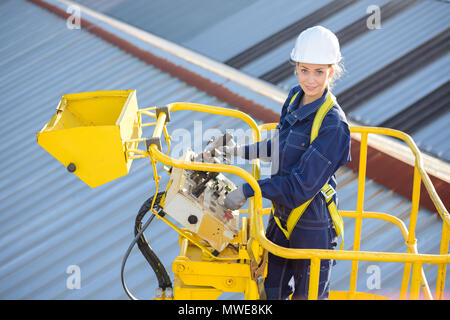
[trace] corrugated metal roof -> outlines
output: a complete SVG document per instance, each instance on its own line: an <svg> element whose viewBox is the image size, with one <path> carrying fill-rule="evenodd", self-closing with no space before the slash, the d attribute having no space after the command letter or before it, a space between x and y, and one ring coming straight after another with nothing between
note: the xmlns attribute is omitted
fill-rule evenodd
<svg viewBox="0 0 450 320"><path fill-rule="evenodd" d="M331 1L295 1L287 0L271 2L261 0L250 3L242 2L224 5L199 0L190 5L194 10L188 12L187 16L193 18L186 25L185 31L174 33L171 25L147 22L148 10L153 9L151 15L160 15L170 22L178 17L180 10L173 10L178 2L152 5L124 0L117 4L111 4L86 0L79 0L78 2L119 18L129 23L154 33L163 35L189 48L219 61L225 61L291 24L326 6ZM342 47L342 51L347 72L335 85L334 93L338 95L376 72L441 32L449 29L450 24L446 17L450 9L447 1L410 1L411 5L388 19L381 11L381 29L368 30ZM429 85L424 91L419 82L411 82L413 77L409 77L389 86L372 99L362 104L348 114L349 118L362 124L377 125L383 117L377 118L378 114L387 115L410 106L406 101L426 96ZM382 7L390 2L386 0L358 0L319 23L337 32L366 16L368 7L374 5ZM295 39L295 37L244 66L241 70L255 77L260 77L270 70L287 60ZM427 146L423 151L449 162L450 158L445 156L450 144L446 139L442 145L438 134L433 134L428 141L417 140L418 145ZM277 84L283 89L288 90L298 82L292 71L292 76ZM437 76L430 65L410 72L420 72L424 78L432 78ZM206 21L201 12L202 6L213 6L212 15L213 19ZM448 61L448 57L441 57L436 64L445 65ZM445 75L437 81L448 81L449 76ZM216 12L227 11L221 17L217 17ZM399 103L394 105L391 100L394 96ZM426 129L431 130L435 125Z"/></svg>
<svg viewBox="0 0 450 320"><path fill-rule="evenodd" d="M353 112L348 113L352 118L365 125L376 126L392 116L400 113L406 108L448 81L450 77L447 72L446 67L450 61L450 53L443 59L439 59L422 69L416 70L411 70L410 76L399 81L395 86L385 89L382 94L378 95L362 104ZM420 89L415 91L410 88L416 88L417 83L422 84Z"/></svg>
<svg viewBox="0 0 450 320"><path fill-rule="evenodd" d="M192 0L188 1L178 0L164 1L166 0L154 0L150 1L146 0L120 1L116 0L112 2L106 1L80 0L79 3L105 13L120 20L136 25L145 30L148 30L157 35L177 43L184 43L189 41L198 34L204 31L206 27L214 25L241 10L257 2L257 0L249 0L245 1L235 0L224 1L216 0Z"/></svg>
<svg viewBox="0 0 450 320"><path fill-rule="evenodd" d="M348 44L342 47L342 51L346 72L342 78L337 81L333 90L336 96L365 79L389 64L445 30L449 31L450 23L445 17L450 9L448 3L433 1L423 1L418 4L409 8L386 22L381 21L382 25L381 29L369 31ZM371 99L361 104L354 110L348 113L349 118L354 121L366 125L378 125L389 115L397 114L432 91L436 84L442 84L450 80L450 75L446 72L449 59L448 55L443 55L442 57L418 70L412 70L407 77L386 88ZM421 140L422 134L413 135L421 150L448 162L450 161L446 150L450 149L450 143L448 139L442 140L442 131L439 131L438 118L435 125L434 123L427 127L427 131L433 130L434 134L428 136L429 140ZM293 74L278 85L284 88L292 87L298 80ZM334 27L330 25L332 30L337 31Z"/></svg>
<svg viewBox="0 0 450 320"><path fill-rule="evenodd" d="M276 1L257 0L247 1L211 1L205 0L187 1L166 1L160 0L149 3L145 1L122 1L119 5L112 7L108 4L99 3L89 0L78 0L77 2L115 17L121 20L180 44L193 50L220 61L224 61L268 36L330 2L332 0L308 1L282 0ZM179 25L183 25L183 30L180 30Z"/></svg>
<svg viewBox="0 0 450 320"><path fill-rule="evenodd" d="M381 29L370 30L363 35L341 48L342 54L344 58L344 62L347 72L336 84L334 90L337 95L341 92L357 83L406 53L412 50L420 44L432 38L450 27L450 22L445 17L449 9L448 4L436 1L423 1L418 4L409 8L403 12L385 22L381 21ZM291 86L296 83L296 78L293 77L283 82L284 85Z"/></svg>
<svg viewBox="0 0 450 320"><path fill-rule="evenodd" d="M68 174L54 158L36 144L36 134L51 117L61 94L76 92L130 88L137 89L140 106L145 107L180 100L223 106L227 105L150 66L83 30L68 30L65 21L25 1L11 1L0 7L2 13L19 20L25 17L34 30L22 29L20 24L2 20L2 27L7 26L14 38L2 49L2 87L11 91L1 102L4 113L1 122L5 151L2 155L1 168L1 232L0 295L3 299L66 298L126 298L120 283L120 265L122 257L131 240L134 217L142 202L154 191L151 168L146 161L135 161L130 175L95 189L90 189L73 175ZM127 279L134 290L133 280L143 286L135 293L141 297L153 298L153 274L135 251L127 264ZM67 290L65 282L67 277L66 268L71 264L79 265L82 272L82 290ZM186 118L174 116L171 128L185 128L187 119L202 121L204 126L211 127L219 123L208 116L193 117L192 113ZM161 241L164 251L163 260L170 267L170 260L177 255L177 239L175 234ZM159 248L157 238L169 230L164 224L157 222L150 237L155 248ZM231 127L230 121L223 121L223 125Z"/></svg>
<svg viewBox="0 0 450 320"><path fill-rule="evenodd" d="M132 238L135 215L143 202L155 192L150 164L145 159L135 160L128 175L92 190L73 175L36 143L36 134L51 117L62 94L100 90L136 89L140 108L177 101L187 101L226 107L230 106L147 64L83 30L68 30L65 21L26 1L8 1L0 4L0 26L4 31L0 36L4 45L0 50L0 85L3 89L0 106L3 111L0 123L3 152L0 156L0 177L0 298L6 299L126 299L120 280L120 268L123 256ZM131 255L126 268L126 282L136 297L153 299L157 279L136 248ZM170 273L171 262L178 253L178 236L162 222L156 219L151 226L147 237ZM366 195L368 209L394 209L394 214L405 217L410 205L408 201L368 180ZM230 119L220 120L209 115L188 112L180 114L174 113L169 128L173 132L177 129L192 129L191 122L200 121L203 128L237 128L241 125ZM419 225L419 248L436 252L440 234L435 216L426 210L420 211L426 222ZM357 178L349 169L342 168L338 177L341 209L353 210L356 202ZM81 270L81 290L70 290L65 286L69 276L66 272L69 265L78 265ZM332 289L337 290L346 284L341 279L349 272L343 261L335 268ZM404 249L403 240L397 241L383 233L381 239L388 249L395 251ZM398 278L400 270L386 271L382 270L382 290L391 288L391 282L384 277ZM352 221L346 223L346 248L352 243ZM362 248L372 250L378 243L366 237ZM146 128L143 136L149 136L152 128ZM167 176L163 174L161 184L167 184ZM377 234L377 230L372 228L369 236ZM357 288L365 292L364 282ZM359 280L365 282L364 273Z"/></svg>
<svg viewBox="0 0 450 320"><path fill-rule="evenodd" d="M448 111L440 117L435 121L431 123L412 135L412 137L419 147L426 152L433 154L442 159L447 159L445 160L450 161L450 131L448 125L450 122L450 111Z"/></svg>
<svg viewBox="0 0 450 320"><path fill-rule="evenodd" d="M295 43L296 37L267 54L257 59L245 66L242 70L256 77L259 77L276 66L279 65L289 59L289 55ZM342 29L347 26L351 22L363 17L366 13L367 6L374 4L374 1L370 0L363 0L361 1L356 1L355 4L349 6L336 14L321 22L321 25L330 29L330 30L337 31ZM377 5L381 6L389 0L383 1L375 1ZM283 88L287 90L291 88L291 84L296 82L291 82Z"/></svg>

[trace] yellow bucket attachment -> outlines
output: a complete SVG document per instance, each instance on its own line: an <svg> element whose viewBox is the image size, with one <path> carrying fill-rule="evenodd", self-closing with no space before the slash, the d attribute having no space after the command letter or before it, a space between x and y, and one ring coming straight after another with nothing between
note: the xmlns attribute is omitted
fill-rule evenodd
<svg viewBox="0 0 450 320"><path fill-rule="evenodd" d="M63 95L57 108L56 113L52 118L37 135L38 144L46 150L78 177L92 188L113 180L127 174L133 161L127 157L127 148L137 148L138 142L127 142L127 140L140 138L142 132L138 115L138 107L135 89L126 91L101 91Z"/></svg>

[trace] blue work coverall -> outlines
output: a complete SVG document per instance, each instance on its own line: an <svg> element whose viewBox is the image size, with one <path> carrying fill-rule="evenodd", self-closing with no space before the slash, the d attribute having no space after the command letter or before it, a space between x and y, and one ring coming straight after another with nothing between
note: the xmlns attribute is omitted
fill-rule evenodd
<svg viewBox="0 0 450 320"><path fill-rule="evenodd" d="M279 160L278 172L272 172L271 178L258 180L263 197L272 201L274 209L270 217L266 231L266 237L278 245L289 248L334 249L337 244L336 232L326 205L325 198L319 191L327 182L336 190L335 171L350 160L350 131L345 115L340 106L335 104L324 118L316 139L310 145L310 135L313 121L317 111L327 98L328 90L323 93L322 97L311 103L299 107L303 92L299 85L291 89L283 106L278 126ZM292 299L306 299L308 295L310 260L299 260L285 259L269 253L268 273L264 283L267 299L287 299L292 292ZM285 228L290 211L300 205L314 197L296 225L288 240L274 220L273 215L277 216ZM331 268L335 262L331 260L321 260L318 299L328 299ZM272 150L272 139L245 146L245 158L252 158L249 152L256 152L256 157L261 157L260 151L264 148L265 156L273 159ZM253 190L247 182L242 188L246 198L254 195ZM291 102L292 97L298 92L295 100Z"/></svg>

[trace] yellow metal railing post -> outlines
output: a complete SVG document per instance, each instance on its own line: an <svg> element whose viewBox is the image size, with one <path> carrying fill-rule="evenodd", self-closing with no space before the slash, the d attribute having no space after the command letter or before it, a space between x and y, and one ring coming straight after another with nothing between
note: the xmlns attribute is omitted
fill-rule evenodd
<svg viewBox="0 0 450 320"><path fill-rule="evenodd" d="M417 241L415 237L415 228L417 221L417 216L419 207L421 178L416 164L414 171L413 183L412 198L412 205L410 214L410 218L408 232L408 237L406 241L407 251L409 253L414 253L416 250L416 245ZM401 287L400 294L400 299L406 299L409 282L410 275L411 271L411 264L406 263L404 269Z"/></svg>
<svg viewBox="0 0 450 320"><path fill-rule="evenodd" d="M410 299L416 300L419 299L420 295L420 283L421 279L422 263L418 262L414 262L413 264L411 282Z"/></svg>
<svg viewBox="0 0 450 320"><path fill-rule="evenodd" d="M412 205L410 215L410 220L409 224L408 237L406 243L408 253L417 253L417 240L415 237L415 230L417 223L418 213L420 201L420 196L421 178L419 170L418 170L417 161L414 168L413 186L412 197ZM406 299L408 285L411 268L411 264L405 264L400 293L400 299ZM425 275L423 271L421 271L421 281L423 285L423 290L425 295L427 299L432 299L431 291L430 291Z"/></svg>
<svg viewBox="0 0 450 320"><path fill-rule="evenodd" d="M253 159L252 162L252 174L255 179L255 180L259 180L260 176L260 163L259 159ZM253 142L256 142L260 140L260 129L258 126L257 131L258 132L252 131L252 136ZM249 217L250 234L253 235L255 231L255 223L254 219L250 216ZM254 197L249 198L249 210L254 210L255 208ZM262 219L261 215L256 217L256 219ZM250 251L253 248L249 248Z"/></svg>
<svg viewBox="0 0 450 320"><path fill-rule="evenodd" d="M415 230L417 222L419 206L420 198L420 194L421 178L416 165L414 171L413 185L412 200L412 206L411 210L410 217L408 232L408 238L407 242L408 248L408 252L411 252L411 247L416 245L417 241L415 237Z"/></svg>
<svg viewBox="0 0 450 320"><path fill-rule="evenodd" d="M436 285L436 299L442 300L444 297L445 280L447 264L439 264L438 267L438 271ZM442 231L440 251L440 255L447 255L448 253L450 233L450 227L448 226L447 226L444 222Z"/></svg>
<svg viewBox="0 0 450 320"><path fill-rule="evenodd" d="M310 268L310 275L308 293L308 300L317 300L318 296L319 283L320 279L320 258L314 257L312 259L311 257Z"/></svg>
<svg viewBox="0 0 450 320"><path fill-rule="evenodd" d="M361 135L360 149L359 168L358 192L357 197L357 214L355 224L355 231L354 236L353 251L360 251L360 239L361 233L364 204L365 182L366 175L367 157L367 148L368 132L362 132ZM350 296L356 292L357 277L358 271L358 260L353 260L352 263L350 283Z"/></svg>
<svg viewBox="0 0 450 320"><path fill-rule="evenodd" d="M160 138L164 129L165 124L167 116L166 113L162 112L161 112L158 117L156 123L152 137L155 138Z"/></svg>
<svg viewBox="0 0 450 320"><path fill-rule="evenodd" d="M402 300L405 300L407 297L407 293L411 271L411 264L409 263L405 263L400 291L400 296L398 297Z"/></svg>

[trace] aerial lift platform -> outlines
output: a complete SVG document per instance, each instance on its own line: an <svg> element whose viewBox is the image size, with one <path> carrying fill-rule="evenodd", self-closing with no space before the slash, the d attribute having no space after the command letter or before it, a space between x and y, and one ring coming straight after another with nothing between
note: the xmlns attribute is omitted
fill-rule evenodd
<svg viewBox="0 0 450 320"><path fill-rule="evenodd" d="M263 131L275 129L276 123L258 125L248 114L232 109L184 102L170 103L165 106L139 109L135 90L89 92L63 95L56 109L56 113L37 135L38 143L75 175L92 188L126 175L134 159L148 158L152 167L156 189L155 195L146 201L137 215L134 231L135 238L128 249L122 264L122 282L128 297L136 299L127 287L123 275L126 259L136 242L140 250L155 272L158 280L156 299L215 299L225 292L241 292L247 300L265 299L263 282L267 272L267 253L290 259L309 259L311 263L308 299L317 299L321 259L348 260L352 262L349 272L349 291L331 291L328 299L388 299L384 296L357 291L358 262L363 261L392 262L402 264L404 268L398 299L429 299L443 299L447 265L449 261L450 216L436 192L423 166L422 157L412 138L403 132L387 128L351 126L351 132L360 136L357 206L355 211L340 211L342 216L355 219L353 250L291 249L278 246L265 237L263 215L270 214L270 208L263 208L261 191L257 182L260 176L260 161L252 160L251 172L227 163L216 147L225 145L231 140L225 135L211 142L201 154L189 150L179 159L170 158L171 137L169 133L170 116L175 112L192 111L236 118L251 127L253 142L259 141ZM391 136L405 141L415 158L412 186L412 206L408 227L400 219L387 213L364 210L364 200L368 139L371 134ZM442 220L440 254L422 254L418 252L415 231L417 223L421 183L423 183ZM405 242L405 253L360 251L362 220L380 219L393 224L400 230ZM144 232L154 217L162 220L179 234L180 253L172 262L173 283L164 267L145 239ZM225 174L238 176L251 185L255 197L249 198L249 209L230 211L223 208L223 200L227 193L236 187ZM424 264L437 265L436 291L431 293L423 268ZM171 177L166 186L161 186L157 163L163 164L163 172ZM154 127L152 137L142 137L143 127ZM148 212L152 215L143 226L142 219ZM163 138L168 152L163 152ZM144 122L148 118L153 121Z"/></svg>

